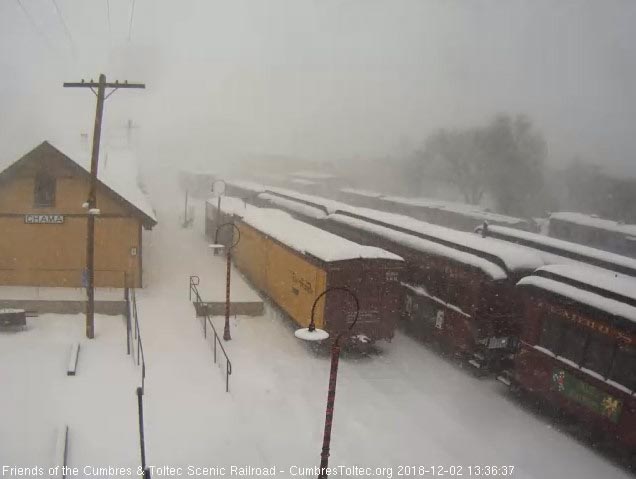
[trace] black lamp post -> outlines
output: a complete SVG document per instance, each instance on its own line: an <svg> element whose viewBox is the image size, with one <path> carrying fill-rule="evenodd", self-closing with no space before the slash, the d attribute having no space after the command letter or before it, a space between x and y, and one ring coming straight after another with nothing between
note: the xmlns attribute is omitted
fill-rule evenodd
<svg viewBox="0 0 636 479"><path fill-rule="evenodd" d="M225 181L221 179L217 179L212 183L211 190L213 192L215 192L215 185L222 182L223 186L222 190L219 190L217 194L217 205L216 224L219 225L221 221L221 195L225 193L226 185ZM216 255L218 251L214 250L214 255Z"/></svg>
<svg viewBox="0 0 636 479"><path fill-rule="evenodd" d="M215 232L215 244L208 245L216 251L217 249L226 248L226 254L227 265L226 272L226 294L225 317L225 321L223 339L227 341L231 339L229 319L230 313L230 295L231 273L231 250L240 242L240 229L232 222L231 222L218 225ZM237 233L236 238L231 245L227 246L219 244L218 239L219 230L228 226L232 227L235 232Z"/></svg>
<svg viewBox="0 0 636 479"><path fill-rule="evenodd" d="M326 289L315 300L312 307L311 320L308 328L297 330L295 334L298 338L310 341L319 341L329 338L329 333L315 327L314 316L316 305L320 298L333 291L343 291L347 293L354 299L356 307L355 317L348 329L339 333L336 337L331 348L331 365L323 439L323 443L321 455L320 470L318 479L326 479L328 476L327 472L334 410L337 376L340 351L340 340L345 333L350 333L358 320L359 308L359 302L357 297L352 291L345 287L334 287Z"/></svg>

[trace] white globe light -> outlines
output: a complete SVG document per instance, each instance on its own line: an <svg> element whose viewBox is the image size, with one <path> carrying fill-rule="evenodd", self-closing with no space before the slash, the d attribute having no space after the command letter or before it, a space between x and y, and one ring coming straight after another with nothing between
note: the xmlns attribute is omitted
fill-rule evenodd
<svg viewBox="0 0 636 479"><path fill-rule="evenodd" d="M329 338L329 333L323 330L317 328L312 331L309 330L309 328L303 328L295 331L295 336L300 339L308 341L321 341Z"/></svg>

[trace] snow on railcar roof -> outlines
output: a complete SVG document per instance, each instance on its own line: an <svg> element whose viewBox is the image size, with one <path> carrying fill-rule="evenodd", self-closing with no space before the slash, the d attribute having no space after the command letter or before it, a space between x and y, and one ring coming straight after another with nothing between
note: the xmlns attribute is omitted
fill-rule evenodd
<svg viewBox="0 0 636 479"><path fill-rule="evenodd" d="M486 254L494 256L500 259L508 270L533 270L546 264L542 257L530 249L489 238L483 238L474 234L428 223L408 216L361 207L355 207L341 202L320 197L292 191L281 188L267 188L268 193L280 194L322 206L331 215L340 212L350 213L374 221L380 221L388 225L412 231L413 233L431 236L447 242L467 247ZM289 202L285 206L302 214L306 214L299 204L295 205ZM274 198L267 196L268 200L276 205ZM312 217L320 218L317 213L313 212ZM261 194L260 198L265 198L265 194ZM283 206L280 200L279 205Z"/></svg>
<svg viewBox="0 0 636 479"><path fill-rule="evenodd" d="M399 203L409 205L440 209L458 213L478 219L486 219L503 223L515 224L520 223L526 223L527 221L521 218L495 213L483 209L475 205L457 202L453 202L428 198L410 198L395 196L384 196L382 199L389 202Z"/></svg>
<svg viewBox="0 0 636 479"><path fill-rule="evenodd" d="M380 198L385 196L381 193L370 190L353 188L343 188L339 191L346 193L372 198Z"/></svg>
<svg viewBox="0 0 636 479"><path fill-rule="evenodd" d="M358 244L295 219L290 215L280 210L260 208L247 204L242 200L234 197L223 197L221 204L221 211L239 216L245 223L280 241L291 248L304 254L309 254L326 262L342 261L359 258L372 259L383 259L403 261L401 257L380 248ZM213 202L207 202L214 208L217 206Z"/></svg>
<svg viewBox="0 0 636 479"><path fill-rule="evenodd" d="M452 243L470 248L480 252L494 256L500 259L509 270L533 270L546 264L544 260L535 252L528 249L491 238L483 238L475 234L428 223L408 216L359 207L349 207L350 211L360 216L367 217L371 220L380 221L403 229L430 236Z"/></svg>
<svg viewBox="0 0 636 479"><path fill-rule="evenodd" d="M266 190L265 186L259 183L253 181L245 180L235 180L231 179L224 182L228 185L248 190L255 192L262 192Z"/></svg>
<svg viewBox="0 0 636 479"><path fill-rule="evenodd" d="M573 212L555 212L550 215L549 219L561 220L582 225L616 232L636 237L636 225L621 223L611 220L581 213Z"/></svg>
<svg viewBox="0 0 636 479"><path fill-rule="evenodd" d="M555 264L542 267L537 270L535 274L541 274L541 272L545 272L549 274L578 282L596 289L601 290L635 300L636 300L636 278L619 273L587 265L577 264L579 265L572 264L568 265L562 264Z"/></svg>
<svg viewBox="0 0 636 479"><path fill-rule="evenodd" d="M449 258L458 262L472 266L480 270L493 279L497 280L507 278L507 274L502 267L489 260L471 253L465 252L452 247L428 240L406 233L398 231L360 219L337 213L329 216L330 220L349 225L357 229L369 232L409 248L438 256Z"/></svg>
<svg viewBox="0 0 636 479"><path fill-rule="evenodd" d="M313 218L322 219L327 217L327 213L321 209L299 202L265 192L260 194L259 193L259 198L267 201L273 205L288 209Z"/></svg>
<svg viewBox="0 0 636 479"><path fill-rule="evenodd" d="M636 259L588 246L540 234L497 225L488 225L488 232L527 242L538 247L543 246L555 250L550 253L557 255L561 252L570 253L581 258L573 258L584 262L586 259L595 260L611 265L619 266L627 270L633 270L636 276ZM607 268L610 266L602 266Z"/></svg>
<svg viewBox="0 0 636 479"><path fill-rule="evenodd" d="M569 284L553 279L541 276L530 275L521 279L517 284L519 286L532 286L568 298L577 302L605 312L612 315L617 316L636 322L636 307L618 300L606 297L596 292L583 289L574 285Z"/></svg>

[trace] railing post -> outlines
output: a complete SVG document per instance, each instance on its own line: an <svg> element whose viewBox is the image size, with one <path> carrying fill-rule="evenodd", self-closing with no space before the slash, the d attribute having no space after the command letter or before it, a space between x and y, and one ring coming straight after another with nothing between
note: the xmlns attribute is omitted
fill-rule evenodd
<svg viewBox="0 0 636 479"><path fill-rule="evenodd" d="M214 351L214 362L216 365L217 359L217 341L219 341L219 339L215 331Z"/></svg>
<svg viewBox="0 0 636 479"><path fill-rule="evenodd" d="M143 389L139 386L136 391L138 399L139 430L140 441L141 463L142 470L144 471L144 478L150 478L150 472L146 466L145 445L144 432L143 409Z"/></svg>

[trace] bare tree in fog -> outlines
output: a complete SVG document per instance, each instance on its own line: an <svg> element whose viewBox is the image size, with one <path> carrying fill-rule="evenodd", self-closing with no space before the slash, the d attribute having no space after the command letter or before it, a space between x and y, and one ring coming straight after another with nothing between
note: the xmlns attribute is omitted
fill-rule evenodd
<svg viewBox="0 0 636 479"><path fill-rule="evenodd" d="M532 123L527 117L520 115L514 118L508 115L499 115L484 129L478 132L477 138L478 148L485 159L484 165L488 176L489 190L495 199L499 212L521 216L528 216L543 208L542 201L542 193L544 189L544 172L547 153L547 145L542 135L533 128Z"/></svg>
<svg viewBox="0 0 636 479"><path fill-rule="evenodd" d="M411 182L422 182L432 178L443 181L457 188L468 204L479 204L487 194L495 201L498 211L508 214L527 216L543 210L550 205L546 199L544 180L544 171L547 154L547 145L542 135L534 129L530 120L524 116L498 115L486 126L452 130L440 129L427 138L424 150L417 154L408 173Z"/></svg>

